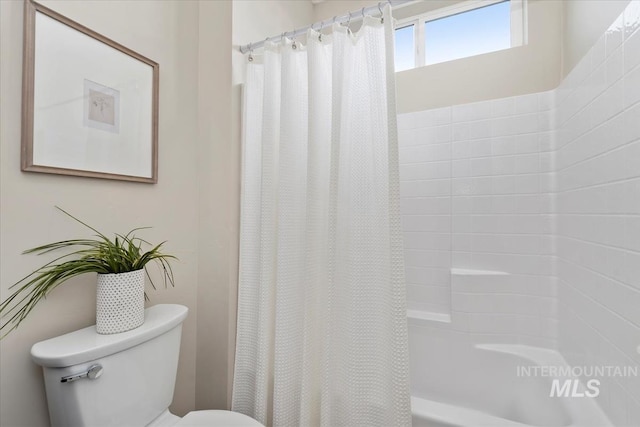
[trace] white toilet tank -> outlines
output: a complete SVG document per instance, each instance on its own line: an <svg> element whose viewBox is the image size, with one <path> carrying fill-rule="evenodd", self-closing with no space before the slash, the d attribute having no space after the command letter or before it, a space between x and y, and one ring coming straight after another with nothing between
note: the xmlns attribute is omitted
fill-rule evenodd
<svg viewBox="0 0 640 427"><path fill-rule="evenodd" d="M113 335L99 335L93 326L35 344L30 351L34 361L43 367L47 398L52 426L146 426L166 411L173 398L179 353L182 323L189 311L185 306L172 304L160 304L145 310L145 323L137 329ZM91 370L93 378L65 378L87 372L93 365L100 365Z"/></svg>

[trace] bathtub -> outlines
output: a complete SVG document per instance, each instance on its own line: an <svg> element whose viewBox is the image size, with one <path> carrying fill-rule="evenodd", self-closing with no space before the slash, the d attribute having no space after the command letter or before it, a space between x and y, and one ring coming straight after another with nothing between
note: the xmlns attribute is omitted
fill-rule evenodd
<svg viewBox="0 0 640 427"><path fill-rule="evenodd" d="M546 427L577 426L607 427L612 425L593 398L563 397L549 397L552 377L517 377L518 366L566 366L566 362L557 351L524 345L502 344L473 344L460 337L429 333L410 326L410 341L412 396L411 400L413 427L507 427L542 426ZM445 331L450 334L454 331Z"/></svg>

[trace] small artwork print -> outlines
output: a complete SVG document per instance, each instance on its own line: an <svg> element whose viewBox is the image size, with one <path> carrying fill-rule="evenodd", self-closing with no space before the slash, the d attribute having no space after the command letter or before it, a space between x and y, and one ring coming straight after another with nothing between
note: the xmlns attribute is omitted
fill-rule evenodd
<svg viewBox="0 0 640 427"><path fill-rule="evenodd" d="M119 133L119 101L120 93L116 90L85 79L84 82L84 96L85 100L84 117L84 125L93 128L115 133Z"/></svg>
<svg viewBox="0 0 640 427"><path fill-rule="evenodd" d="M89 92L89 119L91 120L114 125L115 108L114 102L115 100L114 96L90 89Z"/></svg>

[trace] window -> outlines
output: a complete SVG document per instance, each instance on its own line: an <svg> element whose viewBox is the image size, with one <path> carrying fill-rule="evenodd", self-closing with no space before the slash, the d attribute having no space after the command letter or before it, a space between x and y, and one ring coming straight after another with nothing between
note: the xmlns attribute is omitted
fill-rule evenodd
<svg viewBox="0 0 640 427"><path fill-rule="evenodd" d="M395 70L398 71L414 68L415 62L414 54L415 50L414 35L415 31L414 29L415 25L411 24L397 29L395 31Z"/></svg>
<svg viewBox="0 0 640 427"><path fill-rule="evenodd" d="M524 0L472 0L417 16L401 20L397 23L395 35L395 47L396 51L395 64L396 71L458 59L504 49L525 44L525 22Z"/></svg>

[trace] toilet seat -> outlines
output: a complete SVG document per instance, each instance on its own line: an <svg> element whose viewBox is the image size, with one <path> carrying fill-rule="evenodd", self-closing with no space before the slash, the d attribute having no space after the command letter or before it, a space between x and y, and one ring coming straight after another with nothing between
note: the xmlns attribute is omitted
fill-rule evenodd
<svg viewBox="0 0 640 427"><path fill-rule="evenodd" d="M203 410L199 411L194 411L189 413L180 420L174 427L264 427L263 425L254 419L246 415L234 412L223 410Z"/></svg>

